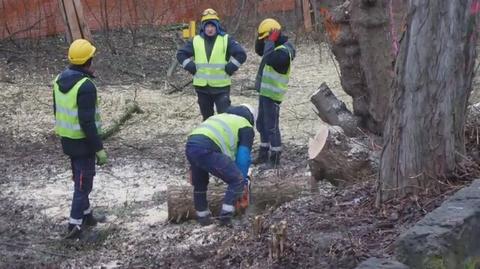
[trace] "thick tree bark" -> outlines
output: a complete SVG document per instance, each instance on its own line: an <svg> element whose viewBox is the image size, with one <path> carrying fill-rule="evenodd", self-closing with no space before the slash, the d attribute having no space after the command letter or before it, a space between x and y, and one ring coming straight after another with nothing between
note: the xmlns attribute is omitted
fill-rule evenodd
<svg viewBox="0 0 480 269"><path fill-rule="evenodd" d="M393 65L394 58L392 54L392 37L390 33L390 23L388 9L390 0L381 0L371 1L361 0L363 1L352 1L351 12L351 27L357 39L360 52L360 62L366 85L363 97L368 113L362 115L364 120L363 124L367 129L376 134L382 134L387 107L390 96L390 86L393 75Z"/></svg>
<svg viewBox="0 0 480 269"><path fill-rule="evenodd" d="M347 135L351 137L356 136L360 133L358 127L358 117L354 116L347 108L344 102L343 102L336 97L325 82L323 82L317 91L312 95L310 99L317 109L319 117L326 123L331 125L340 126L344 130Z"/></svg>
<svg viewBox="0 0 480 269"><path fill-rule="evenodd" d="M468 98L471 91L474 63L476 55L474 29L475 19L472 8L478 4L477 0L440 0L432 1L412 0L409 7L408 26L402 41L395 69L396 77L392 86L393 94L384 133L385 142L381 160L379 188L377 202L387 200L398 195L402 196L434 187L436 181L450 177L454 173L457 163L465 152L464 129L466 111Z"/></svg>
<svg viewBox="0 0 480 269"><path fill-rule="evenodd" d="M398 14L393 12L392 0L382 0L372 1L358 0L356 1L345 1L342 5L330 10L323 10L325 28L333 52L339 64L341 73L341 84L346 93L353 98L353 114L360 117L360 125L375 134L382 134L388 102L390 95L390 86L393 73L393 63L395 58L397 29ZM400 9L405 0L395 2L395 10Z"/></svg>

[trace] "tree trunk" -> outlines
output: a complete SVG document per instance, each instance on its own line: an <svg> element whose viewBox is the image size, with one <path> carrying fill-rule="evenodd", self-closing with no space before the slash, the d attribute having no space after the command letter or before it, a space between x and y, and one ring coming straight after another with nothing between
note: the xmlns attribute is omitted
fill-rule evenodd
<svg viewBox="0 0 480 269"><path fill-rule="evenodd" d="M465 153L464 126L468 98L471 91L474 63L476 55L475 50L474 16L477 11L478 0L440 0L432 1L412 0L409 7L408 26L402 41L395 68L396 76L392 86L393 94L384 133L384 148L381 156L379 189L377 197L377 203L384 201L396 196L403 196L434 187L436 181L452 176L459 161Z"/></svg>
<svg viewBox="0 0 480 269"><path fill-rule="evenodd" d="M309 191L308 180L301 178L293 178L288 181L284 180L280 180L276 177L272 178L256 178L252 180L250 206L248 207L252 210L263 210L270 206L277 206L281 204L292 200L296 198L304 191ZM189 185L168 185L167 190L168 219L172 222L177 223L186 220L196 218L193 202L193 187ZM224 184L215 184L211 182L208 188L207 197L209 204L209 208L214 216L219 215L223 201L223 197L227 186Z"/></svg>
<svg viewBox="0 0 480 269"><path fill-rule="evenodd" d="M394 57L392 54L392 38L390 32L390 23L388 11L388 4L391 0L362 0L360 1L352 1L351 14L351 27L357 39L360 53L359 58L365 81L367 87L362 97L366 103L368 113L363 114L363 124L367 129L376 134L382 134L387 107L390 96L390 86L393 75L393 65Z"/></svg>
<svg viewBox="0 0 480 269"><path fill-rule="evenodd" d="M353 98L353 114L360 117L360 125L375 134L382 134L387 107L390 96L390 86L393 73L393 63L396 55L397 37L399 31L398 22L405 0L396 1L394 6L391 0L358 0L356 1L346 1L341 5L329 10L321 10L324 17L324 27L333 52L339 64L341 73L341 83L345 92Z"/></svg>

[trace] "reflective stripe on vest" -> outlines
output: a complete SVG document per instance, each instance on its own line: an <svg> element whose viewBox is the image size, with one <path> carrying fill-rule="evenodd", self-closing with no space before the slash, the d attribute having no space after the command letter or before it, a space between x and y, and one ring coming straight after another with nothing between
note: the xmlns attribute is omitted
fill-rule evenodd
<svg viewBox="0 0 480 269"><path fill-rule="evenodd" d="M283 101L284 96L287 91L290 73L290 66L286 74L282 74L277 72L272 66L266 65L263 70L260 88L260 95L268 97L275 101ZM285 49L289 53L291 62L291 56L289 50L283 45L282 45L275 48L275 50L281 49Z"/></svg>
<svg viewBox="0 0 480 269"><path fill-rule="evenodd" d="M228 35L223 36L217 35L210 57L209 62L206 54L205 45L205 41L201 36L197 35L193 40L195 59L194 59L197 70L193 80L193 86L203 86L222 87L231 85L231 79L225 71L225 66L227 63L226 56L226 52L228 44Z"/></svg>
<svg viewBox="0 0 480 269"><path fill-rule="evenodd" d="M236 115L232 114L222 113L210 117L205 121L197 128L192 131L189 135L199 134L207 136L209 138L221 149L222 153L227 155L234 161L237 150L238 138L239 129L246 127L252 127L248 120L243 117Z"/></svg>
<svg viewBox="0 0 480 269"><path fill-rule="evenodd" d="M66 93L61 92L57 83L58 75L54 82L55 111L55 130L56 134L62 137L67 137L73 139L81 139L86 137L80 125L78 115L77 95L80 88L89 78L84 78L79 81ZM95 122L97 129L101 129L100 112L98 108L98 100L97 98L95 116Z"/></svg>

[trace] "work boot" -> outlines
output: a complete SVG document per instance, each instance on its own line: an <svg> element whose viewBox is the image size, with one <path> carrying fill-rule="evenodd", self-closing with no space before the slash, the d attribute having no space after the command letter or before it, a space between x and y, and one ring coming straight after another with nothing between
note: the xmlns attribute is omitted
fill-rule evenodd
<svg viewBox="0 0 480 269"><path fill-rule="evenodd" d="M226 212L222 211L219 217L219 222L220 226L225 226L230 227L232 226L232 222L233 212Z"/></svg>
<svg viewBox="0 0 480 269"><path fill-rule="evenodd" d="M257 158L254 159L252 163L255 165L256 165L260 164L265 163L268 161L269 147L261 147L260 146L259 151Z"/></svg>
<svg viewBox="0 0 480 269"><path fill-rule="evenodd" d="M197 217L197 219L198 223L202 226L207 226L212 224L213 223L212 220L210 213L209 215L202 217Z"/></svg>
<svg viewBox="0 0 480 269"><path fill-rule="evenodd" d="M274 168L278 168L280 165L280 161L281 151L271 151L269 161L269 166L274 169Z"/></svg>
<svg viewBox="0 0 480 269"><path fill-rule="evenodd" d="M79 225L73 224L69 224L68 227L68 231L66 237L65 235L65 239L78 239L80 238L82 233L81 226Z"/></svg>
<svg viewBox="0 0 480 269"><path fill-rule="evenodd" d="M83 220L83 224L87 226L95 226L99 223L104 223L106 220L106 216L104 215L100 215L94 216L93 213L88 213L90 214L84 215Z"/></svg>

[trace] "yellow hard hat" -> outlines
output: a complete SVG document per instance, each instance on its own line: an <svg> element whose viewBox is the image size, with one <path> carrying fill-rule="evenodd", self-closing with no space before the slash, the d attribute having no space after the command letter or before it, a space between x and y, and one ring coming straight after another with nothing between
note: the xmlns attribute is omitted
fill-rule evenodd
<svg viewBox="0 0 480 269"><path fill-rule="evenodd" d="M80 65L84 64L91 58L92 58L96 50L96 49L88 40L82 39L78 39L71 43L71 44L69 48L68 55L69 62L74 65Z"/></svg>
<svg viewBox="0 0 480 269"><path fill-rule="evenodd" d="M258 29L258 35L259 35L258 39L262 39L268 36L271 30L272 31L274 29L281 30L281 25L275 20L271 18L267 18L260 23Z"/></svg>
<svg viewBox="0 0 480 269"><path fill-rule="evenodd" d="M217 13L214 9L208 8L202 12L201 22L203 22L207 20L212 20L212 19L216 20L220 20Z"/></svg>

